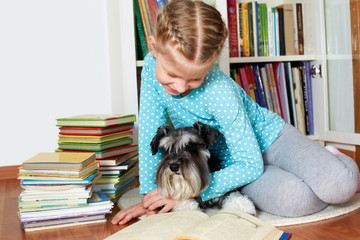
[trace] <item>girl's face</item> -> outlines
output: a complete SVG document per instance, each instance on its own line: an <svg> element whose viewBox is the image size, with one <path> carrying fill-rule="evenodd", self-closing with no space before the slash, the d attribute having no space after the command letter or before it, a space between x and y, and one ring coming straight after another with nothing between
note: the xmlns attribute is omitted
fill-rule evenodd
<svg viewBox="0 0 360 240"><path fill-rule="evenodd" d="M207 74L209 69L209 65L205 64L200 65L188 60L184 57L176 50L170 47L166 54L162 54L158 52L153 52L154 56L156 59L155 76L158 82L162 84L167 94L172 95L180 95L184 97L194 89L200 86L203 82Z"/></svg>

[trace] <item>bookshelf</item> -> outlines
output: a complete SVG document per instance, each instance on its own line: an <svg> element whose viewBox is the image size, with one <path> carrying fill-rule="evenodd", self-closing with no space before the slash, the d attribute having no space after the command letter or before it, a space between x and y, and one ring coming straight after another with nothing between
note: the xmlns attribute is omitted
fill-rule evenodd
<svg viewBox="0 0 360 240"><path fill-rule="evenodd" d="M229 58L229 45L227 41L219 58L218 65L221 70L230 76L230 64L247 63L284 62L311 61L311 65L318 69L321 67L321 77L318 73L312 79L315 134L309 138L324 144L328 142L344 146L354 150L360 150L356 145L360 145L360 133L332 130L329 123L329 116L330 112L328 86L329 88L329 79L327 65L328 60L348 60L352 58L352 53L330 53L327 56L327 41L325 31L326 27L324 1L318 0L283 0L279 1L263 0L259 0L258 3L266 3L270 6L277 6L286 3L302 3L303 9L304 37L305 46L303 55L280 56L274 57L247 57ZM124 80L130 85L136 82L136 70L142 67L143 61L133 61L131 64L131 69L123 69L126 71L132 71L126 75L130 77ZM227 0L215 0L215 6L221 13L226 23L227 21ZM135 46L134 42L126 41L122 43L122 48L129 52L135 52ZM120 10L123 13L129 14L133 8L131 1L124 1L123 6ZM125 31L134 33L134 29L130 29L134 26L134 19L129 18L127 23L122 26L129 29ZM129 99L125 99L126 102L136 102L137 94L132 94ZM351 102L344 106L353 106L355 97ZM359 154L356 154L357 161L359 164Z"/></svg>

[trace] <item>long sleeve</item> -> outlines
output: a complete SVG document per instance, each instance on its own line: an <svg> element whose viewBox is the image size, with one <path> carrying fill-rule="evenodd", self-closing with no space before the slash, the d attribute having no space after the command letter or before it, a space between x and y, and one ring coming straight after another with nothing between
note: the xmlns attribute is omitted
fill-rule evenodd
<svg viewBox="0 0 360 240"><path fill-rule="evenodd" d="M221 148L210 149L222 160L223 169L222 170L211 173L211 182L207 189L201 193L202 200L208 200L223 195L230 191L245 185L257 179L263 172L263 164L261 151L248 114L245 107L244 100L247 100L246 96L242 89L238 88L234 85L212 85L215 87L209 89L206 93L205 101L213 116L216 121L222 135L219 140L220 142L219 146L224 146Z"/></svg>
<svg viewBox="0 0 360 240"><path fill-rule="evenodd" d="M139 164L140 186L140 193L145 194L156 188L156 183L155 179L157 166L161 158L161 154L159 153L153 156L151 153L150 143L159 126L166 124L166 109L161 100L159 93L162 89L162 87L157 81L154 74L155 62L150 52L145 59L141 77L142 77L141 85L140 102L139 127Z"/></svg>

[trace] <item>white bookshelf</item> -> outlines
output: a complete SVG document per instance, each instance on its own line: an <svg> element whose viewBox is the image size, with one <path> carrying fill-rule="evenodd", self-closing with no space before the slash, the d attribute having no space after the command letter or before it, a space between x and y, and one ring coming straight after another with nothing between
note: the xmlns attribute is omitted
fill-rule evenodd
<svg viewBox="0 0 360 240"><path fill-rule="evenodd" d="M259 3L265 2L270 6L277 6L284 3L292 3L299 2L303 4L303 8L305 55L269 57L255 57L229 58L228 41L226 41L224 48L218 62L219 68L229 75L230 71L230 64L237 63L251 63L266 62L289 61L311 61L312 65L317 67L321 65L322 71L322 76L317 75L312 79L315 134L309 138L322 142L330 142L352 146L355 145L360 145L360 134L330 130L329 123L328 78L327 59L348 59L352 57L346 54L338 55L326 55L325 18L323 0L300 0L296 1L292 0L270 1L272 0L258 0ZM135 42L132 37L125 37L121 38L121 49L124 51L122 61L123 65L122 68L125 83L124 86L132 86L126 90L126 95L122 96L122 101L126 102L125 106L132 109L137 107L137 91L134 87L136 84L136 68L143 66L143 61L136 61L134 57L128 58L128 56L134 56L135 52ZM121 17L122 34L126 36L130 33L134 34L134 21L132 8L132 1L121 1L120 15L124 14L126 17ZM215 0L215 6L221 13L225 22L227 23L227 7L226 0Z"/></svg>

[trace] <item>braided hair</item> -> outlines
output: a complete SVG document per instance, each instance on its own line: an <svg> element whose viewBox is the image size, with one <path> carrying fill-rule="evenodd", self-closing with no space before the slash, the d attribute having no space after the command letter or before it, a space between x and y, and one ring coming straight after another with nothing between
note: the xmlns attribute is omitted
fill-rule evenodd
<svg viewBox="0 0 360 240"><path fill-rule="evenodd" d="M164 54L166 44L170 44L176 47L179 52L187 59L196 63L203 64L214 64L220 54L228 33L226 26L221 17L221 14L213 7L201 1L183 0L173 0L160 11L157 17L157 22L154 34L157 44L157 51Z"/></svg>

